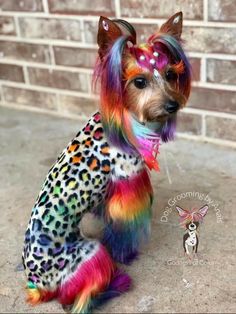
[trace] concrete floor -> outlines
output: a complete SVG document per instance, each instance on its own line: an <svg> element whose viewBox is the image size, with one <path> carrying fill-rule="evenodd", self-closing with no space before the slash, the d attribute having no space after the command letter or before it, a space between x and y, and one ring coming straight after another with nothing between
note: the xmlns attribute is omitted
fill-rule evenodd
<svg viewBox="0 0 236 314"><path fill-rule="evenodd" d="M236 169L236 155L234 150L209 144L177 139L174 143L161 146L160 158L161 172L152 175L155 192L154 214L151 239L149 244L143 248L140 258L130 266L124 267L134 280L133 289L128 293L112 301L98 311L104 313L132 313L136 312L175 313L236 313L236 270L235 266L236 240L236 215L235 211L236 203L235 183ZM16 271L16 267L20 263L23 237L32 207L48 170L59 153L82 125L79 121L60 118L36 113L0 108L0 152L1 167L0 204L1 208L0 241L0 312L43 313L64 313L56 301L33 308L24 303L25 294L24 289L25 280L23 271ZM183 198L176 203L180 206L186 208L199 207L207 202L199 199L201 194L208 195L212 202L200 230L199 257L190 261L183 255L182 240L184 230L179 227L178 218L174 206L170 207L168 203L173 204L173 199L182 193L195 192L195 196Z"/></svg>

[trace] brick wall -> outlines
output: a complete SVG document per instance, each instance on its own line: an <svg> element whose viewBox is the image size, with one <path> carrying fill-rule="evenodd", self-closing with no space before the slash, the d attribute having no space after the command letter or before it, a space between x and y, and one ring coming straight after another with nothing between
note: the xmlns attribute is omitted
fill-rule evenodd
<svg viewBox="0 0 236 314"><path fill-rule="evenodd" d="M148 37L165 19L180 9L184 12L184 23L183 38L186 42L186 46L193 67L194 77L192 94L187 108L180 114L178 131L181 136L193 139L207 140L212 142L235 146L236 130L236 0L147 0L18 0L0 0L0 80L1 101L2 105L41 110L67 115L87 116L95 109L96 97L91 95L90 83L92 70L96 55L96 36L98 16L102 14L111 17L117 17L126 19L136 27L140 41Z"/></svg>

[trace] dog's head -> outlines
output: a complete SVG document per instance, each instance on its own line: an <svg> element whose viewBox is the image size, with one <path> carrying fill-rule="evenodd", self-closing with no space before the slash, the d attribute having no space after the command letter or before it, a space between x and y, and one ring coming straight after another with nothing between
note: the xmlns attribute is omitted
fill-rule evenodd
<svg viewBox="0 0 236 314"><path fill-rule="evenodd" d="M191 75L189 62L181 46L182 20L182 11L173 16L164 24L160 28L156 33L151 35L146 43L136 44L136 33L132 25L123 20L110 20L104 17L100 18L97 38L99 49L99 59L95 71L95 80L100 79L101 87L101 112L104 122L110 127L107 133L111 134L120 129L120 133L123 133L123 140L128 139L131 144L135 146L134 140L135 134L133 134L133 139L130 129L135 133L133 129L138 128L135 123L135 128L131 125L126 117L130 114L137 122L150 128L160 135L163 141L167 141L173 138L175 127L176 115L179 109L184 107L188 99L190 91Z"/></svg>
<svg viewBox="0 0 236 314"><path fill-rule="evenodd" d="M198 226L199 226L199 222L195 221L193 221L191 222L186 224L186 229L190 230L188 231L193 231L197 230Z"/></svg>
<svg viewBox="0 0 236 314"><path fill-rule="evenodd" d="M176 206L176 209L178 213L180 218L180 222L182 226L191 231L193 231L197 229L199 225L199 223L203 221L203 219L207 213L209 207L207 206L209 205L205 205L198 209L186 210L178 206Z"/></svg>

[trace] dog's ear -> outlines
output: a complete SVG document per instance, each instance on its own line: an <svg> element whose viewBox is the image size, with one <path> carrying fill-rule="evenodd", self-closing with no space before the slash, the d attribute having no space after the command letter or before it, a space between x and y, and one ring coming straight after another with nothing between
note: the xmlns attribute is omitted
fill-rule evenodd
<svg viewBox="0 0 236 314"><path fill-rule="evenodd" d="M203 217L206 215L209 208L209 207L207 204L205 205L198 210L198 213Z"/></svg>
<svg viewBox="0 0 236 314"><path fill-rule="evenodd" d="M98 27L97 41L99 48L98 52L101 59L103 58L103 57L107 52L109 48L112 44L118 37L122 36L122 32L120 28L112 21L106 17L100 16Z"/></svg>
<svg viewBox="0 0 236 314"><path fill-rule="evenodd" d="M188 215L188 211L178 206L176 206L176 210L177 210L180 217L185 217L186 215L187 213Z"/></svg>
<svg viewBox="0 0 236 314"><path fill-rule="evenodd" d="M183 17L183 13L182 12L178 12L168 19L168 21L163 24L160 29L159 32L164 33L166 33L173 36L174 37L178 40L180 40L180 39L182 32Z"/></svg>

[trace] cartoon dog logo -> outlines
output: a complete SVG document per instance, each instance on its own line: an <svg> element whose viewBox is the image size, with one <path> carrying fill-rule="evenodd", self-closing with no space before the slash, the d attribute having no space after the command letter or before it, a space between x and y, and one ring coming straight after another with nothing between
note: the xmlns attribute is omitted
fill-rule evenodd
<svg viewBox="0 0 236 314"><path fill-rule="evenodd" d="M207 213L208 209L208 205L204 205L204 206L197 210L195 209L190 210L186 210L178 206L176 206L176 210L177 210L180 217L180 224L186 229L185 233L183 237L183 246L185 254L189 255L190 257L190 249L192 246L192 252L196 254L197 254L198 247L199 243L198 231L197 231L200 222L203 222L203 219Z"/></svg>

